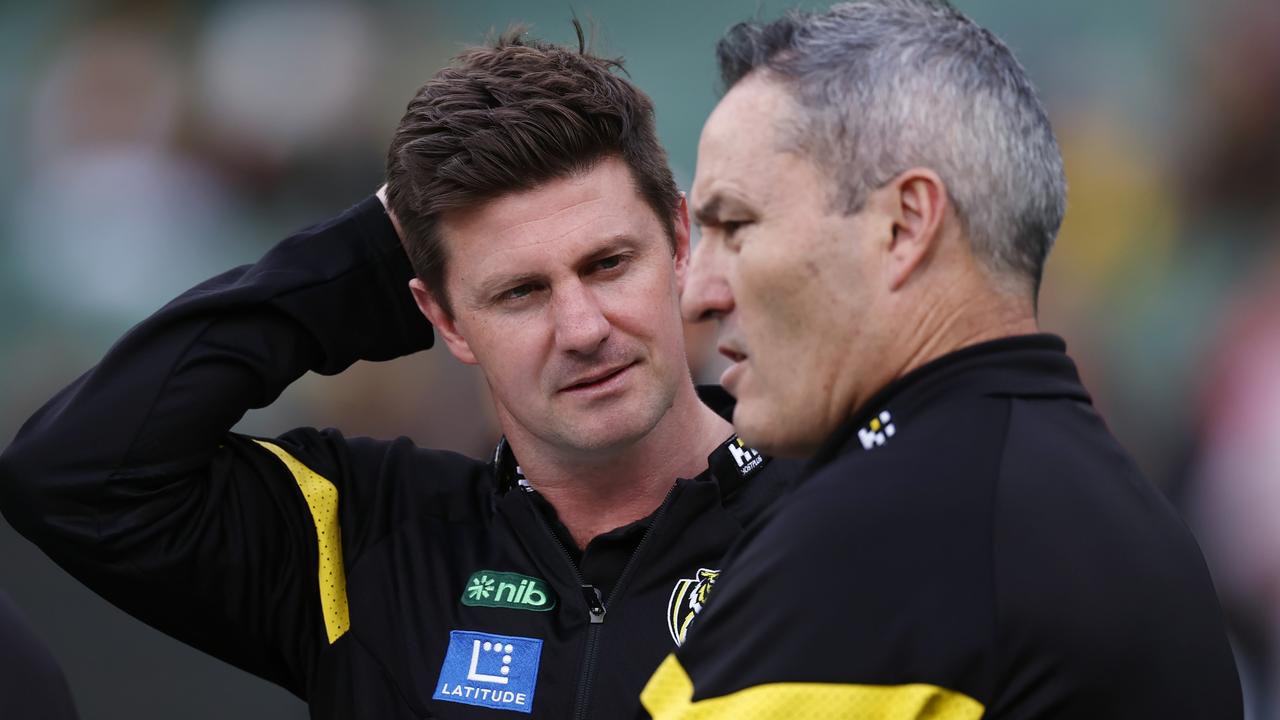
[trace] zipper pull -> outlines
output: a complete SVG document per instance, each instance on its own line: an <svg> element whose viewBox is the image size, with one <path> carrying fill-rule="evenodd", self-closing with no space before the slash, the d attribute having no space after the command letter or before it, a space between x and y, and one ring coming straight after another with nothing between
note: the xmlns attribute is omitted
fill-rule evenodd
<svg viewBox="0 0 1280 720"><path fill-rule="evenodd" d="M604 622L606 610L602 600L601 590L591 585L582 585L581 590L589 611L591 624L600 624Z"/></svg>

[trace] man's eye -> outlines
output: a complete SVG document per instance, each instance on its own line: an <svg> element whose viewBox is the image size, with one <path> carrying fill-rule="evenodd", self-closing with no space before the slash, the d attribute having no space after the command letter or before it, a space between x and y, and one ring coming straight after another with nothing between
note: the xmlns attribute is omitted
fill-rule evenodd
<svg viewBox="0 0 1280 720"><path fill-rule="evenodd" d="M498 299L501 301L510 301L522 299L532 294L536 288L531 284L524 284L509 289L501 293Z"/></svg>
<svg viewBox="0 0 1280 720"><path fill-rule="evenodd" d="M723 220L716 224L718 230L721 234L722 240L729 249L738 249L742 244L744 235L741 231L753 223L749 220Z"/></svg>
<svg viewBox="0 0 1280 720"><path fill-rule="evenodd" d="M601 259L594 264L597 271L605 271L615 269L622 265L626 258L620 254Z"/></svg>

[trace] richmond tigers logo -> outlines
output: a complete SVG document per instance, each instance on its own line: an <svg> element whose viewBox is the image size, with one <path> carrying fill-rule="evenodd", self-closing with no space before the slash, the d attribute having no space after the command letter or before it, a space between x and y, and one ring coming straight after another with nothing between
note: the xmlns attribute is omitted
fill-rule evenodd
<svg viewBox="0 0 1280 720"><path fill-rule="evenodd" d="M669 630L677 647L684 642L688 629L694 619L702 610L709 594L720 573L718 569L699 568L695 577L682 579L675 584L669 602L667 616Z"/></svg>

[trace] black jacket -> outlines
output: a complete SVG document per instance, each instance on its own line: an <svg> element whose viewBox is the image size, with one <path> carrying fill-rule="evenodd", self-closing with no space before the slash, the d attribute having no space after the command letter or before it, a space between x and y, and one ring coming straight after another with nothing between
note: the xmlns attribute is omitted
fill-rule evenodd
<svg viewBox="0 0 1280 720"><path fill-rule="evenodd" d="M76 720L77 713L63 673L47 646L27 623L6 593L0 591L0 717L9 720Z"/></svg>
<svg viewBox="0 0 1280 720"><path fill-rule="evenodd" d="M1164 497L1143 478L1094 410L1060 338L1027 335L973 346L932 362L883 389L830 438L783 507L734 551L690 641L664 662L644 692L645 705L657 719L747 720L779 717L996 719L1128 719L1233 720L1242 716L1241 690L1212 584L1196 543Z"/></svg>
<svg viewBox="0 0 1280 720"><path fill-rule="evenodd" d="M519 482L514 458L503 448L491 462L415 447L411 442L345 438L336 430L297 429L267 441L228 432L247 410L267 405L304 372L338 373L356 361L386 359L428 348L433 336L405 289L412 272L380 203L372 197L340 217L283 241L255 265L232 270L187 292L123 337L99 364L39 410L0 457L0 506L11 524L78 578L132 615L188 643L286 688L308 701L314 718L493 718L514 710L545 718L619 718L636 713L642 683L671 648L690 610L689 589L710 584L727 548L782 489L787 463L763 461L731 440L710 456L708 472L675 482L666 502L650 517L596 538L580 556L547 503ZM727 413L727 395L710 388L703 399Z"/></svg>

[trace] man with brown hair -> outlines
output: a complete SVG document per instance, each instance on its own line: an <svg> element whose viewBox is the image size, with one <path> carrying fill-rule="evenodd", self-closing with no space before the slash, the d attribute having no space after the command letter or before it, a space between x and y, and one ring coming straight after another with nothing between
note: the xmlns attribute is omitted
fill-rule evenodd
<svg viewBox="0 0 1280 720"><path fill-rule="evenodd" d="M741 445L726 421L732 405L718 388L696 391L685 361L677 294L690 251L686 210L655 137L650 101L601 58L507 35L493 46L465 52L421 89L397 130L389 158L387 195L404 240L377 197L279 244L256 264L230 271L186 293L126 335L98 365L39 410L0 459L0 505L12 524L98 593L166 632L293 691L317 718L494 717L497 710L553 718L623 718L638 711L638 692L661 658L685 637L725 551L780 490L787 467ZM481 366L505 436L491 463L393 441L344 438L337 430L298 429L267 440L229 432L245 410L266 405L304 372L337 373L359 359L384 360L431 346L432 324L458 359Z"/></svg>

